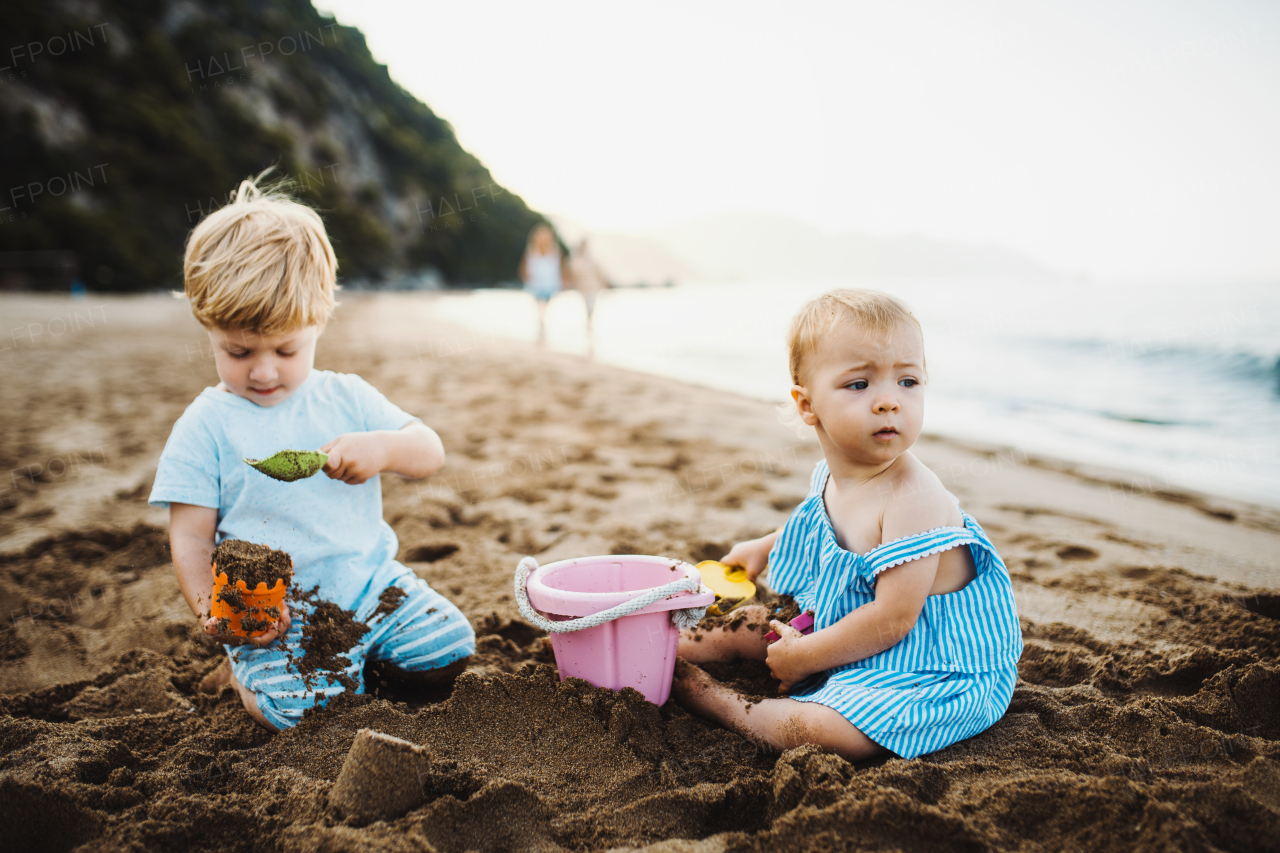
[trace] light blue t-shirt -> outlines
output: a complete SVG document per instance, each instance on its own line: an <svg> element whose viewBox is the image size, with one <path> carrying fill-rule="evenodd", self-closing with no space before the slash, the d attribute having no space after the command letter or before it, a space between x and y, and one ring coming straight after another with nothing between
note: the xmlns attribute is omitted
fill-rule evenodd
<svg viewBox="0 0 1280 853"><path fill-rule="evenodd" d="M379 391L357 375L314 370L300 388L282 403L268 408L223 390L206 387L177 421L161 455L149 504L166 508L172 501L218 509L217 541L240 539L287 551L294 561L295 584L305 591L319 584L321 596L349 610L372 583L383 583L402 569L394 562L399 540L382 516L381 485L378 475L355 487L321 474L291 483L274 480L243 463L243 458L261 459L281 449L316 449L344 433L399 429L418 419L389 402Z"/></svg>

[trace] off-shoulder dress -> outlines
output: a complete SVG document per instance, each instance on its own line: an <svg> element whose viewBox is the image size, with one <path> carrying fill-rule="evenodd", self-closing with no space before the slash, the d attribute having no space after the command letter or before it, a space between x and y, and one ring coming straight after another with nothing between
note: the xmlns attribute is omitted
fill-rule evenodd
<svg viewBox="0 0 1280 853"><path fill-rule="evenodd" d="M815 613L815 630L823 630L875 598L876 576L892 567L956 547L969 546L977 573L975 579L958 592L929 596L915 626L901 641L879 654L831 669L805 680L791 697L832 707L872 740L904 758L914 758L983 732L1002 717L1012 697L1023 645L1008 571L993 544L975 520L962 510L963 526L936 528L882 544L862 555L842 549L838 544L822 496L830 472L824 460L815 469L809 496L793 513L770 553L769 585L777 592L794 596L802 609Z"/></svg>

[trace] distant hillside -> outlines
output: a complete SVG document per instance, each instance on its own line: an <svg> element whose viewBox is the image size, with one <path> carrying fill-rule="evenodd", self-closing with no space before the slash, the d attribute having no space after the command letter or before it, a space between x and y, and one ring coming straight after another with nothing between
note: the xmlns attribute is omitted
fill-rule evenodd
<svg viewBox="0 0 1280 853"><path fill-rule="evenodd" d="M780 280L832 281L868 277L981 276L988 277L1013 276L1031 279L1051 278L1055 275L1024 255L1001 247L959 244L919 235L885 237L860 233L828 234L811 225L784 216L757 214L721 214L674 226L655 229L642 235L713 278L736 280Z"/></svg>
<svg viewBox="0 0 1280 853"><path fill-rule="evenodd" d="M189 228L222 203L238 181L273 164L298 183L298 195L322 212L345 280L430 279L459 284L513 280L528 230L541 217L495 182L482 164L460 147L449 124L391 80L385 67L374 61L360 32L320 16L307 0L167 0L19 2L0 5L5 54L0 64L0 286L58 282L78 276L95 289L135 290L180 284L182 247ZM39 267L68 265L51 277Z"/></svg>

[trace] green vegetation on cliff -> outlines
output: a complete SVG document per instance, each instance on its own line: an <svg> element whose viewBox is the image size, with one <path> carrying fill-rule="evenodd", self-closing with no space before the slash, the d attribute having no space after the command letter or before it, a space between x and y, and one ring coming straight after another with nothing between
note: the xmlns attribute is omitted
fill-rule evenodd
<svg viewBox="0 0 1280 853"><path fill-rule="evenodd" d="M307 0L143 0L87 2L7 2L0 10L0 251L73 250L79 276L95 289L132 290L178 286L184 240L190 227L222 203L239 181L272 165L295 182L297 196L321 211L339 257L341 278L377 281L436 270L452 285L513 280L527 232L541 218L495 182L481 163L460 147L449 124L396 84L372 57L360 32L320 16Z"/></svg>

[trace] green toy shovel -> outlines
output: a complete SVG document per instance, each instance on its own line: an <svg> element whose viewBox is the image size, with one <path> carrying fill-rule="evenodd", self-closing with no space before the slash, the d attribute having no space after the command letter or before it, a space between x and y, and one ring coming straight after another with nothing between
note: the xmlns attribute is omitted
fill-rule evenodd
<svg viewBox="0 0 1280 853"><path fill-rule="evenodd" d="M322 469L329 457L326 453L317 451L281 450L262 460L244 458L244 462L260 472L277 480L291 482L311 477Z"/></svg>

